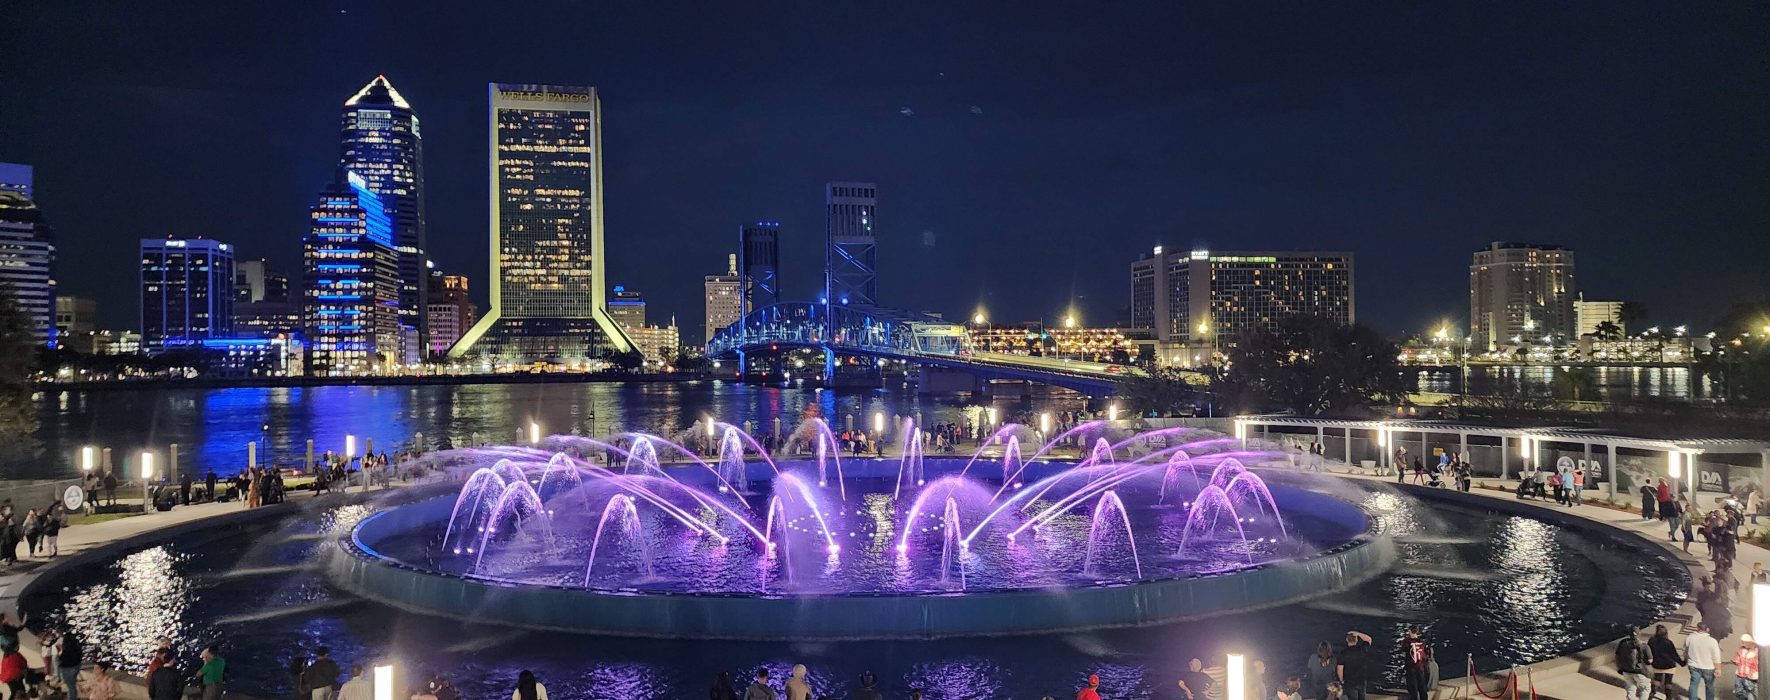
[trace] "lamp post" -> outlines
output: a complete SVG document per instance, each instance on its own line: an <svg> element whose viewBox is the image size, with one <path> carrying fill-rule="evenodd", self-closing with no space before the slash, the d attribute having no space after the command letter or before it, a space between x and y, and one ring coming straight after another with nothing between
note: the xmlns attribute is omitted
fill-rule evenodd
<svg viewBox="0 0 1770 700"><path fill-rule="evenodd" d="M81 457L80 461L83 474L91 473L95 466L96 462L96 448L92 446L85 446L81 448Z"/></svg>
<svg viewBox="0 0 1770 700"><path fill-rule="evenodd" d="M529 424L529 440L531 444L538 444L540 440L540 427L536 421L531 420Z"/></svg>

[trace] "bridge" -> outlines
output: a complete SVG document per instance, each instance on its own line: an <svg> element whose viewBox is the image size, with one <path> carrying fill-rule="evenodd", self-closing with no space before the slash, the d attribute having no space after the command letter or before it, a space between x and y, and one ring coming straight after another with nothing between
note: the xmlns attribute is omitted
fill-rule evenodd
<svg viewBox="0 0 1770 700"><path fill-rule="evenodd" d="M755 309L737 322L716 332L705 348L710 358L737 360L741 373L748 371L748 355L798 349L820 350L823 356L822 379L828 383L837 373L838 357L895 360L968 374L983 380L1019 380L1054 385L1097 396L1110 395L1121 378L1140 371L1130 366L1059 358L973 352L964 326L930 316L876 306L801 302L784 302Z"/></svg>

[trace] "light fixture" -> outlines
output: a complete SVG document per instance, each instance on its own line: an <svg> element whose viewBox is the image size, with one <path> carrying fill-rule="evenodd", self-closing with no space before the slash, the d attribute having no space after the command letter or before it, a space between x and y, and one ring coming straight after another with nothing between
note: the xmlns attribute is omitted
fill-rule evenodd
<svg viewBox="0 0 1770 700"><path fill-rule="evenodd" d="M1667 451L1668 463L1668 470L1669 476L1673 479L1677 479L1681 477L1681 464L1678 451Z"/></svg>
<svg viewBox="0 0 1770 700"><path fill-rule="evenodd" d="M884 431L884 424L885 418L882 411L876 411L873 416L873 430L875 437L882 436Z"/></svg>
<svg viewBox="0 0 1770 700"><path fill-rule="evenodd" d="M95 455L96 449L92 446L85 446L81 448L81 459L82 471L89 472L95 467Z"/></svg>
<svg viewBox="0 0 1770 700"><path fill-rule="evenodd" d="M153 453L144 451L141 455L140 461L141 463L141 475L145 483L153 477Z"/></svg>
<svg viewBox="0 0 1770 700"><path fill-rule="evenodd" d="M355 436L351 434L347 434L345 440L345 456L347 460L353 458L354 458L356 449L356 440Z"/></svg>
<svg viewBox="0 0 1770 700"><path fill-rule="evenodd" d="M373 668L373 700L394 700L394 670L392 665L378 665Z"/></svg>
<svg viewBox="0 0 1770 700"><path fill-rule="evenodd" d="M1246 700L1245 658L1243 654L1231 653L1226 656L1225 672L1226 692L1226 700Z"/></svg>
<svg viewBox="0 0 1770 700"><path fill-rule="evenodd" d="M540 427L537 422L531 420L529 427L529 437L531 444L538 444L540 440Z"/></svg>

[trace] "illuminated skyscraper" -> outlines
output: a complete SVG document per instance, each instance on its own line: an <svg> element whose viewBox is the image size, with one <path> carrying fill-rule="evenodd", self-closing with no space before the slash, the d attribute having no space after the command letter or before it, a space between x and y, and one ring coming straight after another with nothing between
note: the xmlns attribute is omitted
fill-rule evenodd
<svg viewBox="0 0 1770 700"><path fill-rule="evenodd" d="M215 240L167 237L140 240L141 325L143 340L149 352L158 352L174 345L230 336L233 330L234 280L234 254L232 246Z"/></svg>
<svg viewBox="0 0 1770 700"><path fill-rule="evenodd" d="M594 88L540 85L496 84L489 85L491 137L490 219L491 231L490 309L449 352L451 358L474 354L501 363L577 363L615 351L632 350L631 343L606 311L599 99Z"/></svg>
<svg viewBox="0 0 1770 700"><path fill-rule="evenodd" d="M346 101L342 114L340 171L358 174L386 206L393 228L393 242L398 258L399 292L399 322L423 332L427 299L426 230L422 141L418 116L384 76L378 76Z"/></svg>
<svg viewBox="0 0 1770 700"><path fill-rule="evenodd" d="M738 256L734 254L728 256L728 272L724 275L710 275L705 277L705 340L710 341L716 332L740 320L743 313L743 300L737 260Z"/></svg>
<svg viewBox="0 0 1770 700"><path fill-rule="evenodd" d="M739 257L738 266L743 288L743 313L747 315L751 310L779 303L779 223L772 221L759 221L740 227Z"/></svg>
<svg viewBox="0 0 1770 700"><path fill-rule="evenodd" d="M640 292L627 289L621 285L615 285L612 298L608 301L608 310L611 318L632 336L631 329L641 328L646 325L646 304Z"/></svg>
<svg viewBox="0 0 1770 700"><path fill-rule="evenodd" d="M41 344L49 343L54 328L55 286L51 269L55 256L51 233L33 199L32 170L29 165L0 163L0 288L11 290L20 308L30 317L34 340Z"/></svg>
<svg viewBox="0 0 1770 700"><path fill-rule="evenodd" d="M1204 349L1205 353L1237 344L1250 331L1274 329L1283 318L1302 315L1325 317L1339 323L1356 322L1353 254L1346 252L1314 251L1167 251L1158 245L1152 254L1131 263L1131 326L1151 329L1159 341Z"/></svg>
<svg viewBox="0 0 1770 700"><path fill-rule="evenodd" d="M1491 350L1507 344L1537 342L1546 336L1554 340L1569 341L1578 335L1575 302L1574 252L1564 246L1500 242L1492 242L1489 247L1474 252L1470 269L1470 320L1473 343L1478 350Z"/></svg>
<svg viewBox="0 0 1770 700"><path fill-rule="evenodd" d="M874 233L877 186L871 183L831 182L826 184L826 238L825 301L829 304L861 304L872 305L877 303L877 278L876 239Z"/></svg>
<svg viewBox="0 0 1770 700"><path fill-rule="evenodd" d="M311 232L304 240L304 272L303 317L307 357L305 368L310 375L335 376L372 373L400 359L399 280L391 217L382 202L361 177L346 172L346 182L323 191L311 212Z"/></svg>

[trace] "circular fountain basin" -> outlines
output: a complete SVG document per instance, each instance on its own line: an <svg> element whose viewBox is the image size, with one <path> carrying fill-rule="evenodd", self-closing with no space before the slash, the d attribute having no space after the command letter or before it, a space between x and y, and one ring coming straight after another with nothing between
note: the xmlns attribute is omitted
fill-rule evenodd
<svg viewBox="0 0 1770 700"><path fill-rule="evenodd" d="M1387 569L1396 552L1392 541L1377 534L1371 518L1359 507L1338 497L1271 483L1271 498L1293 529L1308 529L1309 534L1254 550L1243 543L1249 560L1179 561L1164 550L1176 535L1149 512L1154 496L1123 485L1131 512L1123 520L1145 552L1138 563L1121 556L1095 571L1044 572L1030 580L1008 565L980 565L962 585L958 580L965 572L877 578L839 574L845 568L866 571L905 558L898 567L926 572L953 552L940 550L938 532L899 550L899 533L874 540L861 532L857 542L806 568L799 580L755 588L715 585L695 567L676 566L657 576L561 578L502 563L494 567L460 555L440 536L461 506L454 494L401 505L368 517L341 540L328 568L334 581L364 596L413 611L528 628L643 637L771 640L857 640L1007 635L1154 625L1294 602L1348 588ZM901 525L912 494L891 492L901 484L879 480L899 467L897 462L859 460L847 462L849 498L887 498ZM929 459L920 485L963 470L964 460ZM1029 467L1029 474L1041 477L1074 468L1074 464L1044 463ZM773 556L741 549L738 566L760 565ZM1086 532L1087 512L1105 510L1091 504L1074 515L1074 531ZM1078 561L1085 545L1079 536L1053 545L1059 552L1071 545ZM766 481L767 467L751 464L746 474L757 482ZM684 469L677 479L710 483L702 473ZM837 506L825 513L837 530L855 526L837 523ZM991 546L1008 546L999 531L991 530ZM811 469L808 463L782 463L782 470ZM1115 538L1109 533L1086 535L1087 541ZM1094 529L1102 528L1102 513L1094 512ZM761 549L753 542L728 545ZM997 555L966 553L979 560Z"/></svg>

